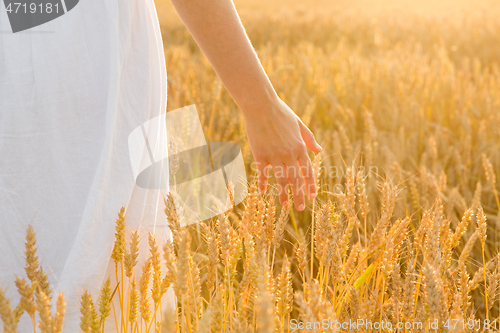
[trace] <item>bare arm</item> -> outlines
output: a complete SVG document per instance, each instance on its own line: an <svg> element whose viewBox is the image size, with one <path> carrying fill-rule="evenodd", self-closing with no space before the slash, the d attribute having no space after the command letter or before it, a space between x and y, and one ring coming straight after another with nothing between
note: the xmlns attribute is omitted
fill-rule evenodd
<svg viewBox="0 0 500 333"><path fill-rule="evenodd" d="M232 0L171 0L177 12L213 67L220 79L243 113L247 135L257 165L259 178L259 189L264 192L267 185L267 166L272 165L278 183L283 190L289 182L292 187L295 205L301 211L304 206L304 179L309 197L314 197L317 191L313 178L313 173L306 147L316 152L321 150L310 131L295 114L277 95L258 58L245 32L235 8ZM287 201L286 191L282 190L279 195L282 205Z"/></svg>

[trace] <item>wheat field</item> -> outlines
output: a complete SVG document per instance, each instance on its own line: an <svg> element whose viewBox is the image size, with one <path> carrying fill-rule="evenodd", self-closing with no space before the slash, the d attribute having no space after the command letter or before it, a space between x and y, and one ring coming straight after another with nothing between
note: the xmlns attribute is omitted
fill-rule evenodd
<svg viewBox="0 0 500 333"><path fill-rule="evenodd" d="M131 291L130 300L123 299L127 332L198 333L243 332L484 332L499 331L500 233L500 204L496 179L500 172L500 3L494 1L355 1L239 0L235 3L247 32L279 96L305 121L324 150L312 158L320 191L315 200L306 200L306 209L301 212L275 204L272 187L262 196L255 188L251 155L241 114L167 0L156 0L164 42L168 77L168 111L195 103L208 141L233 141L242 148L251 187L245 202L217 218L184 227L178 203L169 195L164 204L174 240L160 249L152 236L148 239L152 258L134 272L137 234L125 232L126 218L121 211L116 223L117 235L113 257ZM36 270L35 257L27 255L28 279L17 283L23 298L16 308L0 295L0 312L6 332L15 332L15 321L21 315L31 315L36 332L59 332L64 311L63 295L57 309L50 309L43 270ZM82 332L100 332L110 313L110 298L124 296L107 281L98 300L92 300L87 293L82 299ZM175 309L158 309L159 301L169 287L174 289L177 301ZM35 245L33 230L27 230L27 254ZM361 326L341 325L362 320ZM34 312L40 312L40 323L35 322Z"/></svg>

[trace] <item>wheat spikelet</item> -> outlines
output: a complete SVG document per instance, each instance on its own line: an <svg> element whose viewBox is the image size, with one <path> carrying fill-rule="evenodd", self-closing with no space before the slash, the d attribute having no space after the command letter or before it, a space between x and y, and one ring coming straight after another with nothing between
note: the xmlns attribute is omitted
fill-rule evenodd
<svg viewBox="0 0 500 333"><path fill-rule="evenodd" d="M191 256L190 260L189 287L189 296L188 294L189 303L191 307L192 315L194 319L195 329L196 331L198 328L198 321L202 314L203 310L203 301L201 295L201 289L200 270L197 265L193 261Z"/></svg>
<svg viewBox="0 0 500 333"><path fill-rule="evenodd" d="M115 263L117 264L123 261L125 250L125 209L126 208L122 207L118 215L118 219L116 220L115 231L115 241L113 251L111 256Z"/></svg>
<svg viewBox="0 0 500 333"><path fill-rule="evenodd" d="M483 165L488 183L489 181L491 185L494 189L496 186L496 178L493 166L492 166L491 162L484 152L482 155L482 159Z"/></svg>
<svg viewBox="0 0 500 333"><path fill-rule="evenodd" d="M66 305L63 293L60 293L57 298L56 311L52 321L52 333L61 333L63 328L63 322L65 314L66 309Z"/></svg>
<svg viewBox="0 0 500 333"><path fill-rule="evenodd" d="M401 308L402 316L404 320L409 321L413 318L413 313L415 306L415 299L416 287L415 283L416 279L416 274L414 266L413 267L414 258L411 246L408 241L408 252L409 254L406 267L406 273L402 298L401 304L402 302Z"/></svg>
<svg viewBox="0 0 500 333"><path fill-rule="evenodd" d="M32 282L32 283L36 281L39 274L37 273L39 265L38 262L38 258L36 254L37 249L36 248L36 234L32 226L29 224L26 235L25 252L26 259L25 257L26 264L25 269L27 276Z"/></svg>
<svg viewBox="0 0 500 333"><path fill-rule="evenodd" d="M80 326L81 330L85 333L91 333L92 331L92 314L93 310L92 303L92 299L90 295L87 291L85 291L81 298L81 303L80 310L81 314L80 321Z"/></svg>
<svg viewBox="0 0 500 333"><path fill-rule="evenodd" d="M488 310L491 310L494 304L496 297L498 284L498 280L496 278L496 274L489 272L487 274L487 281L488 279L486 295L487 294L488 295L487 302L487 306Z"/></svg>
<svg viewBox="0 0 500 333"><path fill-rule="evenodd" d="M478 269L474 274L471 280L469 281L468 290L471 291L479 287L479 284L484 281L484 277L485 269L486 266L486 271L488 275L490 271L494 269L496 264L497 264L496 259L496 257L492 257L485 265L485 267L481 266Z"/></svg>
<svg viewBox="0 0 500 333"><path fill-rule="evenodd" d="M315 155L312 165L313 169L315 182L317 187L320 188L320 183L321 171L322 159L322 155L323 154L319 153Z"/></svg>
<svg viewBox="0 0 500 333"><path fill-rule="evenodd" d="M101 324L99 316L94 306L93 301L91 304L92 312L92 314L91 319L92 317L91 324L91 329L92 333L99 333L99 332L101 329Z"/></svg>
<svg viewBox="0 0 500 333"><path fill-rule="evenodd" d="M339 247L337 242L335 238L329 238L327 244L325 254L325 259L324 263L325 267L330 267L330 271L331 278L333 283L338 283L343 282L345 277L345 273L343 270L342 259Z"/></svg>
<svg viewBox="0 0 500 333"><path fill-rule="evenodd" d="M248 242L245 242L246 249L246 257L243 263L243 276L240 282L236 291L238 302L237 308L238 312L238 318L239 324L247 323L247 318L250 311L251 291L255 285L256 277L258 273L257 268L257 264L255 252L255 247L253 241L249 240Z"/></svg>
<svg viewBox="0 0 500 333"><path fill-rule="evenodd" d="M424 289L424 297L426 304L428 308L428 316L434 319L439 319L442 324L444 318L446 318L445 311L446 307L444 301L444 293L441 279L439 276L437 271L427 262L423 270L425 282Z"/></svg>
<svg viewBox="0 0 500 333"><path fill-rule="evenodd" d="M180 159L178 153L178 148L176 140L174 136L170 135L169 137L168 144L169 167L170 174L175 178L175 174L176 174L180 166Z"/></svg>
<svg viewBox="0 0 500 333"><path fill-rule="evenodd" d="M347 253L349 246L350 241L355 224L359 221L357 219L354 214L353 216L348 218L348 222L344 232L340 241L340 245L339 247L340 251L340 255L341 257L345 257ZM335 213L334 216L336 215Z"/></svg>
<svg viewBox="0 0 500 333"><path fill-rule="evenodd" d="M43 291L37 290L36 294L36 307L38 312L40 316L40 321L38 324L41 330L41 333L52 333L52 318L51 311L50 300Z"/></svg>
<svg viewBox="0 0 500 333"><path fill-rule="evenodd" d="M386 228L389 221L392 216L392 213L394 208L396 196L397 195L396 190L392 184L388 181L383 184L382 189L382 209L381 216L378 221L376 226L371 236L368 246L369 251L374 251L384 242L385 238Z"/></svg>
<svg viewBox="0 0 500 333"><path fill-rule="evenodd" d="M149 281L151 277L151 270L152 264L150 256L144 263L142 269L142 273L141 277L139 281L140 306L140 311L142 320L144 320L146 324L150 321L151 317L151 310L148 295Z"/></svg>
<svg viewBox="0 0 500 333"><path fill-rule="evenodd" d="M358 290L353 286L350 287L349 296L350 296L349 301L350 318L354 319L355 318L361 318L359 317L360 311L360 299Z"/></svg>
<svg viewBox="0 0 500 333"><path fill-rule="evenodd" d="M267 294L272 300L273 304L275 303L275 285L272 273L270 267L266 263L266 250L264 249L260 252L256 252L253 259L254 261L251 268L253 270L252 275L252 284L258 294L264 287Z"/></svg>
<svg viewBox="0 0 500 333"><path fill-rule="evenodd" d="M401 300L400 296L402 293L403 287L401 277L400 265L397 260L391 270L392 295L391 299L393 307L393 316L399 319L401 311Z"/></svg>
<svg viewBox="0 0 500 333"><path fill-rule="evenodd" d="M234 194L235 188L234 184L230 181L227 185L228 195L228 206L230 207L234 207L235 205L234 198Z"/></svg>
<svg viewBox="0 0 500 333"><path fill-rule="evenodd" d="M246 259L244 263L244 271L243 276L241 280L235 293L237 295L238 303L238 309L240 316L246 317L248 309L246 301L250 297L250 293L247 291L250 289L253 277L251 270L253 268L250 264L251 260ZM241 318L237 319L240 320Z"/></svg>
<svg viewBox="0 0 500 333"><path fill-rule="evenodd" d="M12 309L10 302L6 297L4 291L0 286L0 317L2 320L4 329L4 333L18 333L17 327L18 319Z"/></svg>
<svg viewBox="0 0 500 333"><path fill-rule="evenodd" d="M148 242L150 249L150 254L151 262L153 270L152 279L152 287L151 292L152 298L155 304L159 303L162 296L162 292L163 290L162 286L161 267L161 255L156 241L151 232L149 232L148 237Z"/></svg>
<svg viewBox="0 0 500 333"><path fill-rule="evenodd" d="M482 186L480 181L478 181L476 185L476 189L475 190L471 207L472 210L475 211L481 203Z"/></svg>
<svg viewBox="0 0 500 333"><path fill-rule="evenodd" d="M268 245L267 236L265 230L265 220L264 222L266 211L266 205L265 201L261 195L257 206L258 208L255 216L255 220L253 233L253 237L255 241L258 252L265 248L267 249Z"/></svg>
<svg viewBox="0 0 500 333"><path fill-rule="evenodd" d="M275 217L276 208L274 205L274 198L271 198L268 203L266 212L265 217L265 232L268 242L272 242L273 236L274 238Z"/></svg>
<svg viewBox="0 0 500 333"><path fill-rule="evenodd" d="M275 227L274 238L273 236L272 244L276 249L280 247L281 240L283 239L285 228L288 221L288 218L292 204L290 197L286 205L282 207L278 220Z"/></svg>
<svg viewBox="0 0 500 333"><path fill-rule="evenodd" d="M349 255L345 261L343 269L347 277L352 275L356 267L355 266L362 247L360 242L357 242L352 248L349 254Z"/></svg>
<svg viewBox="0 0 500 333"><path fill-rule="evenodd" d="M112 294L111 287L111 281L109 277L108 278L101 289L100 295L99 298L99 305L100 319L102 324L104 325L105 319L109 316L111 309Z"/></svg>
<svg viewBox="0 0 500 333"><path fill-rule="evenodd" d="M469 223L473 214L473 209L469 208L464 214L460 222L457 226L448 243L450 248L452 249L458 246L460 239L463 235L467 229Z"/></svg>
<svg viewBox="0 0 500 333"><path fill-rule="evenodd" d="M248 191L247 202L246 200L245 209L241 221L239 232L241 238L247 238L251 235L253 230L255 230L255 216L257 209L257 203L258 195L256 186L252 183Z"/></svg>
<svg viewBox="0 0 500 333"><path fill-rule="evenodd" d="M479 233L477 229L468 240L466 243L466 244L460 255L459 259L459 263L465 263L465 262L468 258L471 252L475 242L479 237Z"/></svg>
<svg viewBox="0 0 500 333"><path fill-rule="evenodd" d="M37 288L40 288L45 294L49 299L49 301L51 300L52 296L52 292L50 288L50 284L48 280L48 277L41 266L39 269L37 273L37 279L36 277L37 284Z"/></svg>
<svg viewBox="0 0 500 333"><path fill-rule="evenodd" d="M343 213L348 217L350 217L354 215L354 208L352 207L347 194L343 192L339 192L334 194L338 198L340 205L339 205Z"/></svg>
<svg viewBox="0 0 500 333"><path fill-rule="evenodd" d="M164 200L165 204L165 209L164 211L168 221L168 225L170 230L172 234L172 238L175 245L179 242L181 238L179 234L182 229L182 223L180 213L180 209L175 199L172 191L167 192L167 198Z"/></svg>
<svg viewBox="0 0 500 333"><path fill-rule="evenodd" d="M215 231L211 225L204 225L205 231L204 236L205 234L205 240L208 247L207 277L206 283L211 293L215 287L215 283L217 267L219 263L219 239L218 239Z"/></svg>
<svg viewBox="0 0 500 333"><path fill-rule="evenodd" d="M140 238L136 230L134 230L131 235L131 239L129 243L129 250L125 250L124 262L125 264L125 272L127 277L129 278L132 276L134 267L136 266L138 261L137 260L139 252L139 244Z"/></svg>
<svg viewBox="0 0 500 333"><path fill-rule="evenodd" d="M305 245L304 236L302 232L302 230L300 230L299 238L298 240L298 244L296 248L296 254L298 266L300 270L304 271L307 266L308 262L308 255L307 248Z"/></svg>
<svg viewBox="0 0 500 333"><path fill-rule="evenodd" d="M466 270L465 264L463 262L459 262L457 269L458 271L458 290L460 295L461 303L461 309L465 316L467 310L470 305L470 301L471 297L469 294L469 276Z"/></svg>
<svg viewBox="0 0 500 333"><path fill-rule="evenodd" d="M237 264L240 259L243 255L243 242L240 238L236 238L235 243L235 250L232 256L229 260L227 264L226 268L228 269L224 270L224 275L229 281L233 281L237 273Z"/></svg>
<svg viewBox="0 0 500 333"><path fill-rule="evenodd" d="M176 294L179 298L187 292L189 275L190 270L189 266L190 258L190 236L189 232L185 231L182 235L182 240L179 246L177 261L177 274L174 286Z"/></svg>
<svg viewBox="0 0 500 333"><path fill-rule="evenodd" d="M476 215L477 218L479 238L483 247L484 247L487 235L487 228L486 217L483 210L482 206L481 205L478 207L478 211Z"/></svg>
<svg viewBox="0 0 500 333"><path fill-rule="evenodd" d="M440 235L439 231L442 223L442 219L435 214L430 228L427 233L424 250L425 251L426 261L435 267L439 266L442 257L441 256L442 249L441 248L441 242Z"/></svg>
<svg viewBox="0 0 500 333"><path fill-rule="evenodd" d="M235 242L237 237L237 235L226 216L219 216L216 223L217 232L218 232L220 248L221 252L221 257L226 264L234 254L236 250Z"/></svg>
<svg viewBox="0 0 500 333"><path fill-rule="evenodd" d="M23 309L32 317L34 316L36 309L34 294L36 283L32 286L29 286L25 279L20 277L16 275L16 281L15 281L18 291L21 296L20 302L23 306Z"/></svg>
<svg viewBox="0 0 500 333"><path fill-rule="evenodd" d="M386 238L386 243L384 252L384 256L382 269L386 275L390 275L393 268L397 267L397 261L399 253L399 249L403 243L407 235L408 226L410 222L410 218L406 217L404 220L398 219L394 225L391 228Z"/></svg>
<svg viewBox="0 0 500 333"><path fill-rule="evenodd" d="M420 222L420 224L415 234L414 239L414 247L419 248L421 247L423 238L432 224L432 219L433 215L432 211L428 210L423 213L423 216Z"/></svg>
<svg viewBox="0 0 500 333"><path fill-rule="evenodd" d="M211 332L224 332L224 301L225 293L224 284L220 284L217 290L217 292L212 302L210 307L211 317L210 324Z"/></svg>
<svg viewBox="0 0 500 333"><path fill-rule="evenodd" d="M462 301L461 296L458 292L457 294L455 294L453 298L452 307L450 313L450 319L458 319L460 320L465 319L464 316L462 309Z"/></svg>
<svg viewBox="0 0 500 333"><path fill-rule="evenodd" d="M362 219L367 218L367 217L369 213L369 205L368 198L366 190L366 184L365 180L364 173L361 169L357 173L356 178L356 182L358 189L359 194L358 197L360 208L360 212Z"/></svg>
<svg viewBox="0 0 500 333"><path fill-rule="evenodd" d="M288 258L285 253L283 260L282 269L277 281L277 314L283 318L291 312L293 308L293 293L291 277L290 264Z"/></svg>
<svg viewBox="0 0 500 333"><path fill-rule="evenodd" d="M130 326L133 327L134 323L138 321L139 307L139 292L137 288L137 284L135 278L133 278L131 284L130 298L129 317L128 319L132 325Z"/></svg>
<svg viewBox="0 0 500 333"><path fill-rule="evenodd" d="M328 245L329 237L334 235L334 231L331 223L331 212L328 205L324 204L317 209L315 221L315 227L314 240L316 251L315 249L315 254L319 261L324 264L326 260L326 250Z"/></svg>
<svg viewBox="0 0 500 333"><path fill-rule="evenodd" d="M264 220L266 212L266 204L263 196L261 194L258 199L257 205L257 209L255 213L255 215L253 227L252 231L254 236L262 236L258 232L263 229Z"/></svg>
<svg viewBox="0 0 500 333"><path fill-rule="evenodd" d="M167 241L164 245L163 250L164 248L164 258L166 262L167 271L164 280L167 280L169 285L172 283L175 285L176 284L177 270L177 266L176 259L173 248L174 246L171 241Z"/></svg>

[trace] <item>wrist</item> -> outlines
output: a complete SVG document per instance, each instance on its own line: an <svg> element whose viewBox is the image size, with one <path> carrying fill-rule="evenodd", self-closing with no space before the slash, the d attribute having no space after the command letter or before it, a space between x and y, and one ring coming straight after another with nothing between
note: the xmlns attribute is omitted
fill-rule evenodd
<svg viewBox="0 0 500 333"><path fill-rule="evenodd" d="M237 104L245 118L249 116L262 115L267 114L277 107L276 106L280 103L280 99L272 87L255 94L246 94L245 98L243 98L237 101Z"/></svg>

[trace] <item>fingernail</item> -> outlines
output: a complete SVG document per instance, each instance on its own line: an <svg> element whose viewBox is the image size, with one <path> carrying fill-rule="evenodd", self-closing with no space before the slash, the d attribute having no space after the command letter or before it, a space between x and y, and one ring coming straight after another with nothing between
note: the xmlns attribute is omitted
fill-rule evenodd
<svg viewBox="0 0 500 333"><path fill-rule="evenodd" d="M322 149L322 148L317 142L316 145L321 151Z"/></svg>
<svg viewBox="0 0 500 333"><path fill-rule="evenodd" d="M317 193L316 192L312 192L310 196L312 200L313 199L317 196Z"/></svg>
<svg viewBox="0 0 500 333"><path fill-rule="evenodd" d="M298 207L298 210L301 211L304 209L304 204L300 204Z"/></svg>

